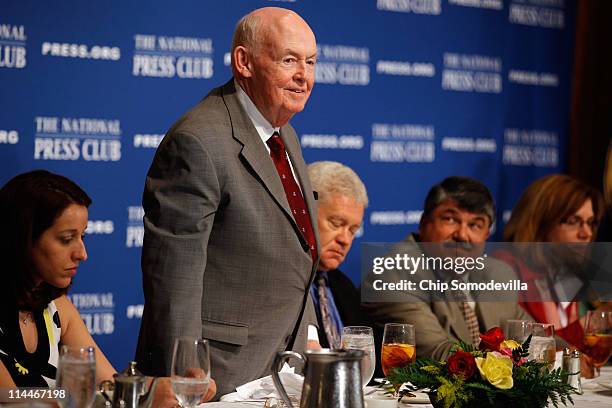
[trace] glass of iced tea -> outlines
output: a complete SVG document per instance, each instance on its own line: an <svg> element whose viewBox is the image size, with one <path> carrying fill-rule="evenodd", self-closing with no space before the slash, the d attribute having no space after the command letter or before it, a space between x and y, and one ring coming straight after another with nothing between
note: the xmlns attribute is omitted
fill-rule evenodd
<svg viewBox="0 0 612 408"><path fill-rule="evenodd" d="M389 375L394 368L400 368L414 362L416 358L415 337L415 333L414 326L410 324L398 323L386 323L384 329L381 354L381 362L383 371L385 376ZM401 384L394 384L395 394L398 395Z"/></svg>
<svg viewBox="0 0 612 408"><path fill-rule="evenodd" d="M590 357L595 368L595 377L599 376L601 367L608 361L612 354L612 311L588 311L584 331L584 339L585 353Z"/></svg>

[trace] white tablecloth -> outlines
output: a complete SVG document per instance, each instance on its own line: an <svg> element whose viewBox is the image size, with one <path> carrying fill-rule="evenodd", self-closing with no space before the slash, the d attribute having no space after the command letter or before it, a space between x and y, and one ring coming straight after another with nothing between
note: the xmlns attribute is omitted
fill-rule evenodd
<svg viewBox="0 0 612 408"><path fill-rule="evenodd" d="M584 391L584 395L572 395L576 408L608 408L612 407L612 389L608 389L598 385L597 383L612 384L612 366L603 367L600 378L592 380L582 380ZM200 408L232 408L263 407L263 402L236 403L216 402L199 405ZM402 404L401 408L432 408L431 404Z"/></svg>

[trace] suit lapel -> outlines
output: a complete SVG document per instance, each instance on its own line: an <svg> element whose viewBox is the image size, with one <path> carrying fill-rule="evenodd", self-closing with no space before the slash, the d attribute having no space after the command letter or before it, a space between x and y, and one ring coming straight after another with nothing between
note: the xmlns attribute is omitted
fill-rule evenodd
<svg viewBox="0 0 612 408"><path fill-rule="evenodd" d="M493 327L499 326L503 323L499 321L501 312L500 307L506 307L502 301L502 303L490 302L478 302L477 313L479 317L479 321L482 321L481 326L484 326L484 330L487 330Z"/></svg>
<svg viewBox="0 0 612 408"><path fill-rule="evenodd" d="M480 292L476 291L471 293L477 304L476 311L482 332L485 331L493 327L500 326L500 315L502 315L504 307L506 307L503 302L493 302L480 299L481 295L483 296ZM487 267L481 271L471 271L471 281L482 282L488 281L493 266L489 263L487 263Z"/></svg>

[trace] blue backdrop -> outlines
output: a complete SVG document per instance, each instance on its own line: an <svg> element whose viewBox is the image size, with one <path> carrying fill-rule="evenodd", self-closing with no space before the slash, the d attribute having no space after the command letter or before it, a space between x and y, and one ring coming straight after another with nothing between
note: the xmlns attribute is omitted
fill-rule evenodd
<svg viewBox="0 0 612 408"><path fill-rule="evenodd" d="M468 175L482 180L493 192L498 204L498 233L524 186L542 175L563 170L568 136L571 79L576 5L572 0L293 0L87 1L59 1L3 0L0 11L0 185L18 173L40 167L66 175L78 182L93 198L87 235L89 259L80 269L70 294L94 337L118 370L133 357L143 303L139 254L143 235L141 200L144 178L160 139L173 121L212 89L230 79L229 48L234 25L241 16L260 6L279 6L294 9L309 22L317 36L319 59L314 90L306 108L291 121L299 134L306 161L338 160L354 168L365 182L370 198L361 233L342 269L356 281L359 275L359 242L395 242L416 228L428 187L449 175Z"/></svg>

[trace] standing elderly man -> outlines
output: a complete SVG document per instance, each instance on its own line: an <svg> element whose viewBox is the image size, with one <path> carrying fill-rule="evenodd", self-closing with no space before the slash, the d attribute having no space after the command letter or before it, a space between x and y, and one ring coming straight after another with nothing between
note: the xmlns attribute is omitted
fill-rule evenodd
<svg viewBox="0 0 612 408"><path fill-rule="evenodd" d="M268 374L273 358L278 351L293 348L300 349L306 346L303 322L314 318L314 309L308 295L318 254L315 200L296 134L288 122L294 114L303 110L313 87L317 48L314 34L306 22L293 11L269 7L253 11L238 22L234 35L231 53L233 79L210 93L171 127L159 147L147 176L143 198L145 232L142 261L145 302L136 357L143 372L159 375L169 374L174 339L179 336L202 337L210 341L212 370L221 395L234 390L236 386ZM295 341L299 332L302 341Z"/></svg>
<svg viewBox="0 0 612 408"><path fill-rule="evenodd" d="M388 322L409 323L415 326L416 349L418 357L427 357L439 360L447 357L453 344L460 340L472 344L479 343L479 333L497 326L502 327L507 319L531 319L518 305L516 295L511 302L508 295L503 302L478 301L475 293L462 293L463 299L448 297L441 299L427 293L416 292L413 301L370 303L363 304L380 327ZM409 235L398 247L409 248L413 259L425 255L442 257L449 254L474 257L481 256L495 218L495 209L492 197L486 186L474 179L466 177L448 177L430 189L424 204L424 209L419 226L419 233ZM449 271L439 271L431 280L469 279L487 282L492 279L504 282L515 277L510 268L503 262L487 257L484 261L484 270L460 274ZM419 267L412 276L420 279L431 276L429 271ZM441 245L430 245L426 243L437 243Z"/></svg>
<svg viewBox="0 0 612 408"><path fill-rule="evenodd" d="M349 278L338 269L348 253L357 232L361 227L364 211L368 204L368 198L364 184L353 170L339 162L324 161L311 163L307 168L313 188L318 194L318 225L321 247L319 264L315 279L311 288L311 294L314 300L318 326L318 339L321 347L339 348L342 330L345 325L363 325L364 323L360 309L360 294Z"/></svg>

